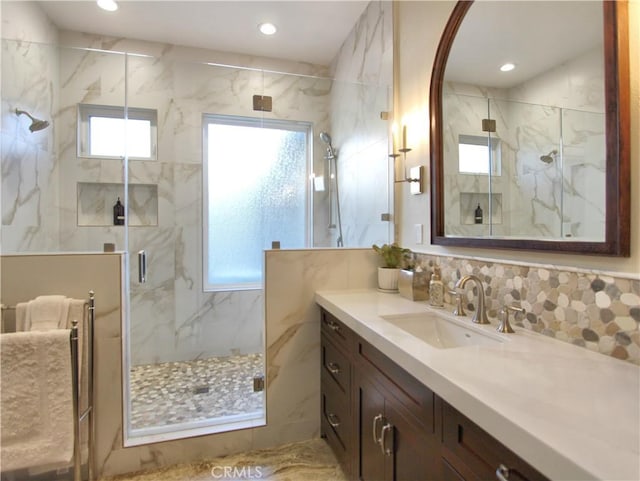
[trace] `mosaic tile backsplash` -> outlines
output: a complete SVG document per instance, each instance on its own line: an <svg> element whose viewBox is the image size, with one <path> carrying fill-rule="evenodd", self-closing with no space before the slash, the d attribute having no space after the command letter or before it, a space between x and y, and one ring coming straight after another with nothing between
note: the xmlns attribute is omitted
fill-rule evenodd
<svg viewBox="0 0 640 481"><path fill-rule="evenodd" d="M456 282L462 275L473 274L480 278L484 285L488 315L492 321L497 321L501 309L508 304L523 307L526 312L511 319L512 324L564 341L640 365L640 280L583 271L537 266L506 264L472 259L416 254L416 263L431 272L435 264L440 266L445 287L445 302L452 303L452 298L447 291L453 289ZM476 303L475 288L468 288L466 307L472 312Z"/></svg>

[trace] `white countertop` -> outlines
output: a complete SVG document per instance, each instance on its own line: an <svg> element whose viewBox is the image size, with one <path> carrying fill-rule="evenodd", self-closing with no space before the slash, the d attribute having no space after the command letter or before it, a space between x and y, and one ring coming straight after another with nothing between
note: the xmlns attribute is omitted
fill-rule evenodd
<svg viewBox="0 0 640 481"><path fill-rule="evenodd" d="M413 302L394 294L383 293L373 290L317 291L316 302L381 351L445 400L552 480L603 480L640 481L640 367L517 327L515 334L499 334L505 341L494 346L474 346L438 349L416 338L382 318L387 315L424 312L434 308L423 302ZM469 315L466 320L471 327L495 332L495 326L472 325Z"/></svg>

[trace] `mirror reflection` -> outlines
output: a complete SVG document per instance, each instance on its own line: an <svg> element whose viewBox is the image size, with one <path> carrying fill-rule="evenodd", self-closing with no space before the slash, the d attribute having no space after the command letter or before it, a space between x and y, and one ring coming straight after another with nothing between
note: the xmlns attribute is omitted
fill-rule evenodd
<svg viewBox="0 0 640 481"><path fill-rule="evenodd" d="M446 66L442 94L442 134L444 197L444 236L515 238L603 242L605 238L606 202L606 135L603 12L600 2L475 2L469 9L454 39Z"/></svg>

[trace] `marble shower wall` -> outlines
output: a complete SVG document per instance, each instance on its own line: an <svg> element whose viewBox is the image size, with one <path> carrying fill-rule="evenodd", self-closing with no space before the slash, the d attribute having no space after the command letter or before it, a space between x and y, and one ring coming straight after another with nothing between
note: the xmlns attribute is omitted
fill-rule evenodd
<svg viewBox="0 0 640 481"><path fill-rule="evenodd" d="M591 51L518 86L507 90L483 88L464 84L447 84L447 100L444 116L452 134L445 136L445 154L450 160L451 170L445 173L446 201L448 207L446 232L454 235L489 235L488 193L491 188L494 202L499 205L499 213L494 213L493 235L557 238L568 237L599 241L603 239L605 167L604 98L602 51ZM488 117L496 120L502 172L491 179L491 187L487 176L457 173L458 135L487 136L481 129L481 120ZM461 201L471 193L481 194L487 199L481 206L486 216L482 226L469 222L477 205L466 205ZM541 162L540 157L554 151L559 152L550 163ZM522 198L531 200L522 203Z"/></svg>
<svg viewBox="0 0 640 481"><path fill-rule="evenodd" d="M2 119L1 126L2 177L1 195L2 235L1 244L3 252L43 251L59 251L58 236L58 171L55 113L58 107L57 93L59 86L58 71L59 61L57 48L53 46L57 43L57 30L39 8L30 3L19 5L15 2L2 2L1 88L2 95L1 110ZM16 116L15 108L27 111L37 118L50 121L51 125L46 129L33 133L28 130L31 122L25 115Z"/></svg>
<svg viewBox="0 0 640 481"><path fill-rule="evenodd" d="M332 76L335 80L330 98L330 133L338 153L337 167L341 206L344 245L348 247L369 247L374 243L388 243L394 234L392 222L381 221L381 214L392 212L389 176L389 121L382 120L380 113L392 111L393 46L392 17L392 1L375 1L370 3L336 57L332 65ZM332 246L338 234L337 229L332 229Z"/></svg>
<svg viewBox="0 0 640 481"><path fill-rule="evenodd" d="M448 303L453 304L449 291L461 276L469 274L476 275L482 280L486 295L487 309L490 320L497 322L499 311L505 306L514 304L525 309L526 314L515 316L511 323L547 336L640 365L640 278L603 272L584 270L553 265L542 265L516 264L478 259L437 256L425 254L416 254L417 262L430 272L435 264L440 266L445 287L445 299ZM472 311L477 301L471 289L466 289L467 310Z"/></svg>
<svg viewBox="0 0 640 481"><path fill-rule="evenodd" d="M65 168L61 179L63 203L62 246L66 249L100 248L104 242L114 242L123 249L122 227L77 225L77 185L88 187L91 181L115 185L123 181L122 163L115 159L78 159L75 147L76 104L123 105L125 84L130 106L158 110L158 160L129 162L129 181L145 206L145 194L158 192L149 225L141 225L142 213L130 212L130 220L135 220L129 231L129 252L147 251L148 274L146 284L137 283L137 258L131 258L131 357L133 365L233 354L246 354L261 351L264 344L262 291L202 292L202 114L207 113L272 118L311 122L315 129L324 129L328 116L328 97L332 83L325 76L284 74L248 68L232 68L185 61L185 48L104 38L65 32L64 41L73 45L118 51L142 52L150 56L133 56L74 49L61 49L62 78L60 124L64 129L60 144L60 157ZM253 94L273 96L273 113L255 113L252 108ZM104 189L97 188L95 195L108 210L117 198L104 201ZM238 56L234 64L241 64L245 59ZM187 52L194 56L201 52Z"/></svg>

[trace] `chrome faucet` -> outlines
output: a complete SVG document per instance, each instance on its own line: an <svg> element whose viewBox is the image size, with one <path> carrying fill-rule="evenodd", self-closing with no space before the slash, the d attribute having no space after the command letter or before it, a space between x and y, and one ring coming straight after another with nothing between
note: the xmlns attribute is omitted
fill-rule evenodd
<svg viewBox="0 0 640 481"><path fill-rule="evenodd" d="M486 311L485 302L485 297L483 285L481 280L477 276L473 275L465 275L456 282L455 287L458 288L464 288L468 281L472 280L476 283L478 291L478 299L477 308L473 315L472 322L480 324L489 324L489 322Z"/></svg>

